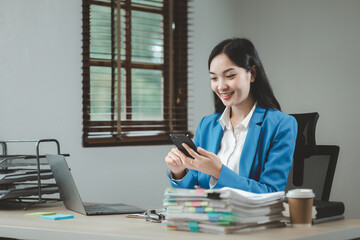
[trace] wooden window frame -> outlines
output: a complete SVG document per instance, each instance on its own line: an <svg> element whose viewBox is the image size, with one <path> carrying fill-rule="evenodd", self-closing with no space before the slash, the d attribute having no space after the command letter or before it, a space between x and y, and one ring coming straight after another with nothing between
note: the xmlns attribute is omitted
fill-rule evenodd
<svg viewBox="0 0 360 240"><path fill-rule="evenodd" d="M112 15L116 9L116 3L121 1L121 8L124 8L127 13L129 9L145 10L138 6L132 6L131 0L112 0L108 3L103 1L89 0L83 0L83 44L82 48L83 52L83 140L83 147L120 146L151 145L168 144L172 143L169 137L169 133L186 133L191 134L188 130L188 51L188 0L164 0L164 5L162 12L164 19L164 62L162 66L158 64L148 64L129 61L131 54L131 42L128 38L131 34L127 34L126 45L126 53L127 57L125 61L118 62L113 55L111 60L104 61L95 60L90 58L90 4L94 4L104 6L108 6L112 8ZM163 82L164 86L163 97L163 120L145 121L137 121L131 120L131 114L126 114L126 119L117 120L115 110L116 106L115 91L117 91L114 86L115 70L118 64L129 71L133 68L158 69L163 70ZM112 71L112 81L111 106L112 116L110 121L94 121L90 120L90 111L91 107L90 94L90 66L96 66L111 67ZM136 132L139 131L157 131L157 133L152 135L131 136L130 132ZM126 87L127 91L131 91L131 74L126 74ZM127 95L126 100L126 105L131 107L131 99ZM105 133L103 137L93 136L94 133ZM115 34L114 24L112 24L111 34ZM131 28L127 25L127 32ZM111 51L115 55L115 49ZM116 36L112 36L113 41Z"/></svg>

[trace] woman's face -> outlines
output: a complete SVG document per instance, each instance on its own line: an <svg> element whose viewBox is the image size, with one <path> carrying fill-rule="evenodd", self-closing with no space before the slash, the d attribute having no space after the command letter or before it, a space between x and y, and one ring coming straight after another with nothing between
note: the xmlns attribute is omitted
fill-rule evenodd
<svg viewBox="0 0 360 240"><path fill-rule="evenodd" d="M251 72L243 68L239 67L235 64L223 53L218 55L211 61L210 68L211 87L212 89L222 101L226 107L240 107L243 105L253 104L253 100L250 91L250 84L254 81L254 77L252 76Z"/></svg>

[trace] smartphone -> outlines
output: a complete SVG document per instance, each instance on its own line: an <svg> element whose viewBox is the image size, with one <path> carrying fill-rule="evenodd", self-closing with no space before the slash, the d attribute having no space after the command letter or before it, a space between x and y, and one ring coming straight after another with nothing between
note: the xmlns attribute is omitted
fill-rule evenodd
<svg viewBox="0 0 360 240"><path fill-rule="evenodd" d="M192 149L196 152L197 152L197 148L196 146L191 139L188 134L170 134L170 137L173 142L178 149L182 152L188 157L193 158L182 145L182 143L185 143Z"/></svg>

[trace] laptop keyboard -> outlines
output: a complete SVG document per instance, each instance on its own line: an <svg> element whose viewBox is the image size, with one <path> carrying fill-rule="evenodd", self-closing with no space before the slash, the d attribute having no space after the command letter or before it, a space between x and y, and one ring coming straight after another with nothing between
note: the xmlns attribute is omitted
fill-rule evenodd
<svg viewBox="0 0 360 240"><path fill-rule="evenodd" d="M85 206L84 206L86 210L86 211L91 212L110 212L108 213L114 212L114 209L108 206L100 205L87 205Z"/></svg>

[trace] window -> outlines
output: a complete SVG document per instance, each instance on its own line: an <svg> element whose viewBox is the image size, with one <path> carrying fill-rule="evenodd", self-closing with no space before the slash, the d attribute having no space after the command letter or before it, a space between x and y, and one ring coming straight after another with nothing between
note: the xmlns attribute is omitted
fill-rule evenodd
<svg viewBox="0 0 360 240"><path fill-rule="evenodd" d="M175 132L188 133L187 57L188 41L188 0L83 0L83 146L149 145L170 143L169 134Z"/></svg>

